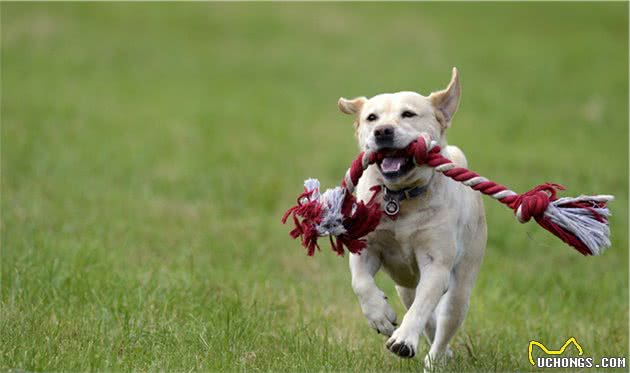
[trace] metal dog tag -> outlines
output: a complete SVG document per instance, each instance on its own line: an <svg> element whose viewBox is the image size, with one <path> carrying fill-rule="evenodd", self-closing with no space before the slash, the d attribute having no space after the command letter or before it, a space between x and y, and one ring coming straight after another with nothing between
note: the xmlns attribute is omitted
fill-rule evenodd
<svg viewBox="0 0 630 373"><path fill-rule="evenodd" d="M399 213L400 209L400 206L397 200L393 199L390 200L386 202L384 209L385 213L390 216L395 216Z"/></svg>

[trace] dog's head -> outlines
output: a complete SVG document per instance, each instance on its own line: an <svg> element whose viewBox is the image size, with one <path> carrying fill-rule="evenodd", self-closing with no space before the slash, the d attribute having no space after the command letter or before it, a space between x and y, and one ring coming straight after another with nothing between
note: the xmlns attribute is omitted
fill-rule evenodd
<svg viewBox="0 0 630 373"><path fill-rule="evenodd" d="M449 126L458 106L461 92L457 69L453 68L451 81L446 89L432 93L427 97L414 92L401 92L389 94L380 94L369 99L361 97L350 100L341 97L338 102L339 109L346 114L355 115L355 127L359 145L362 150L369 150L390 152L391 156L384 159L377 165L387 184L394 186L402 186L414 183L427 174L425 170L414 167L413 161L409 158L396 157L396 151L404 148L423 133L427 133L440 144L444 138L444 132Z"/></svg>

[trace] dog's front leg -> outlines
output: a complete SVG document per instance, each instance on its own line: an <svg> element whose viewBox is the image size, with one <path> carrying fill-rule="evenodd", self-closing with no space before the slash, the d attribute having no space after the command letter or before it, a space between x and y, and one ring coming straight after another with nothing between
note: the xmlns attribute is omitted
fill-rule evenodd
<svg viewBox="0 0 630 373"><path fill-rule="evenodd" d="M395 312L387 302L387 297L375 284L374 277L382 264L379 257L365 249L359 254L351 254L349 262L352 278L352 288L357 296L363 313L367 319L370 326L378 332L387 336L391 336L394 331L396 325L396 316Z"/></svg>
<svg viewBox="0 0 630 373"><path fill-rule="evenodd" d="M419 338L439 301L448 288L450 273L450 266L442 260L435 260L428 255L419 258L419 263L421 274L421 278L416 290L415 298L411 306L404 317L400 327L393 334L386 343L386 347L392 352L403 358L411 358L416 356Z"/></svg>

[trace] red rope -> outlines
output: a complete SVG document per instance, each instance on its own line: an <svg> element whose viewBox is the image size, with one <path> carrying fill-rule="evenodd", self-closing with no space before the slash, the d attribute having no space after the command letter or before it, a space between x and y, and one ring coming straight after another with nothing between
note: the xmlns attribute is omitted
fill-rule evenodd
<svg viewBox="0 0 630 373"><path fill-rule="evenodd" d="M496 199L512 209L522 223L527 222L533 217L538 224L584 255L592 255L591 250L572 233L545 217L545 212L551 202L557 200L557 195L556 191L565 189L561 184L544 183L523 194L512 194ZM448 164L453 162L443 156L439 145L435 145L429 151L425 138L421 137L407 147L406 152L408 156L412 156L418 165L425 164L430 167L434 168ZM481 175L462 167L453 167L442 173L457 182L465 182ZM508 191L507 187L489 180L475 184L469 187L491 197L499 192ZM599 214L590 206L585 203L579 204L575 203L568 207L589 209L596 220L606 221L606 217Z"/></svg>
<svg viewBox="0 0 630 373"><path fill-rule="evenodd" d="M412 157L417 165L426 165L436 169L457 182L467 183L471 188L499 201L513 210L520 222L524 223L533 218L544 228L558 237L584 255L594 254L576 235L557 224L545 215L550 203L557 200L557 190L564 190L564 186L548 183L542 184L523 194L516 194L505 186L486 179L472 181L480 175L465 168L456 166L441 154L441 148L437 145L430 147L425 137L421 137L399 153L403 156ZM366 154L362 151L352 163L341 184L346 191L341 214L345 217L343 224L346 232L337 236L334 241L331 236L331 246L338 254L343 255L344 245L350 252L357 253L366 246L365 236L377 228L381 217L381 206L374 200L381 188L372 188L374 193L367 203L360 202L352 194L366 168L370 165L378 162L384 158L386 154L375 152ZM295 227L290 234L293 238L301 237L303 246L307 248L309 257L319 247L317 243L318 233L316 227L321 221L322 205L318 200L311 200L312 192L305 192L299 196L296 205L287 210L282 219L283 224L292 214ZM605 207L606 202L590 200L562 204L562 208L577 208L589 210L591 218L607 224L606 218L595 211L594 207Z"/></svg>

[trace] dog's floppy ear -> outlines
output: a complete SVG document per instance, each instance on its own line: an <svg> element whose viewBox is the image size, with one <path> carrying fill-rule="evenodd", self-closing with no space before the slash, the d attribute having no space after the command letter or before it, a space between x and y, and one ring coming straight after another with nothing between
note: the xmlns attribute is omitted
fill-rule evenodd
<svg viewBox="0 0 630 373"><path fill-rule="evenodd" d="M348 114L353 114L355 115L359 113L367 99L366 97L360 97L349 100L342 97L338 101L338 106L341 112Z"/></svg>
<svg viewBox="0 0 630 373"><path fill-rule="evenodd" d="M431 93L429 97L438 114L438 119L444 127L449 127L452 118L457 110L460 101L461 91L459 80L458 71L455 67L453 67L451 80L446 89Z"/></svg>

